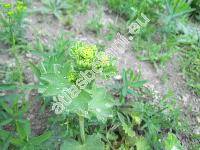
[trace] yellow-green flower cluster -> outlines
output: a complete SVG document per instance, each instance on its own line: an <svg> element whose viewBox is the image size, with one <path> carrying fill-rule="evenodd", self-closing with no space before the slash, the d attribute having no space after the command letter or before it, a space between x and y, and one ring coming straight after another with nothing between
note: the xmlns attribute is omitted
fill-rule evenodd
<svg viewBox="0 0 200 150"><path fill-rule="evenodd" d="M94 45L90 45L82 42L78 42L72 47L71 52L73 58L74 58L78 68L82 69L83 68L91 68L92 66L93 61L96 59L97 49L98 48Z"/></svg>
<svg viewBox="0 0 200 150"><path fill-rule="evenodd" d="M100 61L100 62L99 66L102 67L108 67L110 64L110 59L108 55L107 55L103 52L99 52L98 54L98 58Z"/></svg>
<svg viewBox="0 0 200 150"><path fill-rule="evenodd" d="M78 76L78 75L75 71L71 71L67 73L67 77L68 81L73 83L74 82L77 80Z"/></svg>
<svg viewBox="0 0 200 150"><path fill-rule="evenodd" d="M26 6L23 2L19 1L18 1L16 6L16 10L19 12L25 11L27 8Z"/></svg>
<svg viewBox="0 0 200 150"><path fill-rule="evenodd" d="M102 51L98 51L97 47L94 45L88 44L81 42L75 42L71 48L71 54L73 62L72 63L73 68L72 66L73 73L71 74L69 74L68 80L73 81L79 76L79 73L80 71L91 70L94 68L101 70L103 76L110 76L114 74L116 70L115 67L116 69L114 62L106 53Z"/></svg>
<svg viewBox="0 0 200 150"><path fill-rule="evenodd" d="M9 3L7 3L2 6L6 9L9 9L13 6Z"/></svg>
<svg viewBox="0 0 200 150"><path fill-rule="evenodd" d="M19 1L17 1L17 3L15 5L10 3L7 3L3 4L3 7L6 15L10 17L15 16L18 14L20 14L24 12L25 10L26 12L27 7L26 6L23 2Z"/></svg>

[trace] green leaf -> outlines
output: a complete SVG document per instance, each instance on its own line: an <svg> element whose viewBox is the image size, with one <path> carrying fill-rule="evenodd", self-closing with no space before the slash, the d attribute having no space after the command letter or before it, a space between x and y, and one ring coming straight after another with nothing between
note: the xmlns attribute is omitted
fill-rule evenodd
<svg viewBox="0 0 200 150"><path fill-rule="evenodd" d="M43 93L44 96L54 96L60 94L63 89L70 86L69 85L69 84L67 80L63 75L55 73L49 73L45 74L42 74L40 78L41 78L42 81L43 79L43 87L39 89L40 93Z"/></svg>
<svg viewBox="0 0 200 150"><path fill-rule="evenodd" d="M11 119L7 119L1 122L0 121L0 126L4 126L4 125L8 124L14 120L10 118Z"/></svg>
<svg viewBox="0 0 200 150"><path fill-rule="evenodd" d="M129 89L128 88L128 93L131 94L135 96L139 96L139 94L133 90Z"/></svg>
<svg viewBox="0 0 200 150"><path fill-rule="evenodd" d="M168 133L168 135L164 142L165 149L168 150L183 150L183 147L182 147L180 142L177 138L175 134L171 133Z"/></svg>
<svg viewBox="0 0 200 150"><path fill-rule="evenodd" d="M8 114L13 115L13 111L8 105L5 101L3 104L2 102L2 106L3 108Z"/></svg>
<svg viewBox="0 0 200 150"><path fill-rule="evenodd" d="M2 150L8 150L8 148L10 144L10 139L12 135L10 135L12 134L8 132L0 129L0 137L1 141L0 139L0 145Z"/></svg>
<svg viewBox="0 0 200 150"><path fill-rule="evenodd" d="M1 129L0 130L0 139L3 139L4 140L8 138L11 134L8 132Z"/></svg>
<svg viewBox="0 0 200 150"><path fill-rule="evenodd" d="M88 105L89 109L89 111L93 113L98 119L99 120L103 121L104 123L108 117L112 117L113 115L112 116L113 112L112 109L114 105L114 102L112 96L107 93L106 89L102 88L98 88L94 86L93 86L92 90L91 94L92 92L92 99L89 103Z"/></svg>
<svg viewBox="0 0 200 150"><path fill-rule="evenodd" d="M136 88L142 87L146 82L147 84L147 80L141 80L143 81L132 82L130 85L131 87Z"/></svg>
<svg viewBox="0 0 200 150"><path fill-rule="evenodd" d="M122 123L122 127L124 131L127 135L131 137L135 137L135 135L136 135L131 126L131 125L126 124L125 120L123 115L119 113L117 113L118 115L118 117L121 123Z"/></svg>
<svg viewBox="0 0 200 150"><path fill-rule="evenodd" d="M45 96L56 96L61 93L64 88L68 88L71 84L68 81L66 75L67 77L67 72L69 71L71 67L70 63L65 54L64 51L62 51L60 52L55 54L51 54L47 59L40 64L38 68L39 68L41 74L39 80L40 78L40 85L42 86L39 90L39 92L43 94Z"/></svg>
<svg viewBox="0 0 200 150"><path fill-rule="evenodd" d="M52 136L51 132L47 132L39 136L35 137L34 136L31 140L31 143L34 145L39 145L46 141L47 140Z"/></svg>
<svg viewBox="0 0 200 150"><path fill-rule="evenodd" d="M21 150L35 150L35 147L29 143L24 144L26 145L21 146Z"/></svg>
<svg viewBox="0 0 200 150"><path fill-rule="evenodd" d="M147 141L146 141L144 137L138 137L136 140L136 144L135 144L137 148L137 150L151 150L151 148Z"/></svg>
<svg viewBox="0 0 200 150"><path fill-rule="evenodd" d="M25 144L25 143L22 139L16 138L11 138L10 142L14 145L19 146L21 146Z"/></svg>
<svg viewBox="0 0 200 150"><path fill-rule="evenodd" d="M36 65L31 62L29 62L29 64L33 72L34 72L38 79L39 79L40 75L41 75L40 71L36 66Z"/></svg>
<svg viewBox="0 0 200 150"><path fill-rule="evenodd" d="M80 144L80 143L72 139L69 139L64 142L61 146L61 150L104 150L104 145L103 143L97 135L89 135L89 137L88 135L84 144Z"/></svg>
<svg viewBox="0 0 200 150"><path fill-rule="evenodd" d="M72 102L66 109L71 112L75 113L79 115L81 115L85 117L88 117L88 102L91 101L91 97L89 93L85 91L81 91L81 93L76 98L72 99Z"/></svg>
<svg viewBox="0 0 200 150"><path fill-rule="evenodd" d="M26 120L21 121L23 120L19 120L16 122L17 130L17 131L21 139L25 139L29 136L31 132L30 125L30 121Z"/></svg>

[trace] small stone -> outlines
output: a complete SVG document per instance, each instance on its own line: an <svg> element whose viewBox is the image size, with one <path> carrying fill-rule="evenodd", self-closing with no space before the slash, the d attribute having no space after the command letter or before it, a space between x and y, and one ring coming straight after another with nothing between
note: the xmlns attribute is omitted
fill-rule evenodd
<svg viewBox="0 0 200 150"><path fill-rule="evenodd" d="M113 78L116 80L121 80L122 78L122 76L120 75L118 75Z"/></svg>

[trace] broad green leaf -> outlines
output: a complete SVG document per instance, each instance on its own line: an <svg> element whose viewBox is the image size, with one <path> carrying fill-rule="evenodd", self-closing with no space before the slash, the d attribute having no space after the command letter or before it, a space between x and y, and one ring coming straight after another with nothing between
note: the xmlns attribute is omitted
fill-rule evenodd
<svg viewBox="0 0 200 150"><path fill-rule="evenodd" d="M67 140L62 144L60 149L63 150L104 150L104 145L100 138L96 135L89 135L89 137L88 135L84 144L80 144L80 143L74 140L70 139Z"/></svg>
<svg viewBox="0 0 200 150"><path fill-rule="evenodd" d="M76 98L72 99L72 101L70 105L66 108L68 112L69 111L75 113L76 113L83 116L88 117L88 104L90 100L91 102L91 97L89 93L84 91L81 91L81 92Z"/></svg>
<svg viewBox="0 0 200 150"><path fill-rule="evenodd" d="M92 92L92 99L89 103L88 105L89 109L89 111L93 113L98 119L98 120L105 121L108 117L112 117L113 115L112 116L113 112L112 109L114 105L114 102L112 96L107 93L106 89L102 88L98 88L94 86L93 86L92 90L91 94Z"/></svg>
<svg viewBox="0 0 200 150"><path fill-rule="evenodd" d="M67 87L69 87L69 83L68 83L66 78L63 75L54 73L49 73L45 74L42 74L40 78L44 81L43 88L40 88L39 91L41 94L42 92L44 96L54 96L60 94L63 89Z"/></svg>
<svg viewBox="0 0 200 150"><path fill-rule="evenodd" d="M180 142L176 136L176 135L172 133L168 133L168 135L164 142L165 149L168 150L183 150L183 147L182 147Z"/></svg>
<svg viewBox="0 0 200 150"><path fill-rule="evenodd" d="M63 50L62 52L54 54L50 54L50 56L43 62L38 66L39 70L38 71L38 68L36 72L40 72L41 73L40 78L40 82L42 86L39 90L39 92L43 94L45 96L56 96L61 93L64 88L70 87L71 84L68 82L67 77L66 78L67 73L71 67L71 66ZM38 75L40 74L38 73L37 73Z"/></svg>

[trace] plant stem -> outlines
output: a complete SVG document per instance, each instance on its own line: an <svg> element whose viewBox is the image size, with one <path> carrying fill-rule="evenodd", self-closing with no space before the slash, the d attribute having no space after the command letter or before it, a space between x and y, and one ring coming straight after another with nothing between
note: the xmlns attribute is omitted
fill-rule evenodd
<svg viewBox="0 0 200 150"><path fill-rule="evenodd" d="M79 116L79 122L80 128L81 140L83 144L85 141L85 137L84 124L84 117L80 115Z"/></svg>
<svg viewBox="0 0 200 150"><path fill-rule="evenodd" d="M10 27L10 31L12 38L12 45L11 50L12 54L15 58L16 65L18 70L20 74L20 80L19 78L20 86L24 85L23 84L23 70L21 65L20 60L18 56L18 54L16 50L16 39L14 33L14 31L11 25ZM9 19L9 23L11 24L11 19Z"/></svg>

